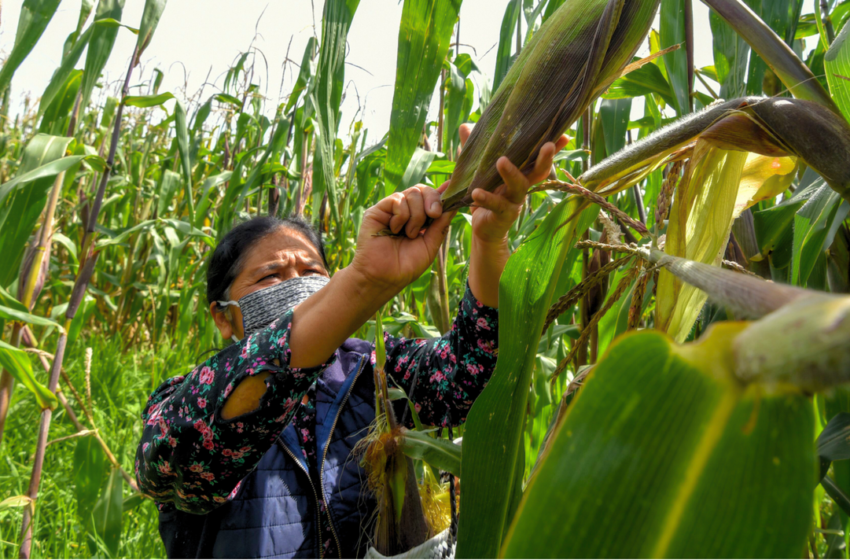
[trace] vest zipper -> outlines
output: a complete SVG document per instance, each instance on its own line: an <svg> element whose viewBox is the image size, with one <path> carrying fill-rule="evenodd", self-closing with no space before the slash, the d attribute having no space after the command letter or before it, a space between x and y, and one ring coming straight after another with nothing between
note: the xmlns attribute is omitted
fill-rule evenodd
<svg viewBox="0 0 850 560"><path fill-rule="evenodd" d="M339 556L342 560L342 552L339 539L335 530L332 516L325 490L323 479L324 464L332 437L341 412L344 407L357 380L362 371L365 364L365 360L361 358L360 366L348 391L343 399L337 412L330 430L323 454L319 472L320 476L320 485L324 502L325 502L329 518L331 531L336 543Z"/></svg>
<svg viewBox="0 0 850 560"><path fill-rule="evenodd" d="M307 469L306 470L294 454L285 444L280 447L282 447L285 451L293 460L305 473L307 477L314 495L314 499L316 503L317 513L317 532L318 538L319 558L324 559L324 550L321 532L321 505L318 498L318 495L312 482L311 478Z"/></svg>

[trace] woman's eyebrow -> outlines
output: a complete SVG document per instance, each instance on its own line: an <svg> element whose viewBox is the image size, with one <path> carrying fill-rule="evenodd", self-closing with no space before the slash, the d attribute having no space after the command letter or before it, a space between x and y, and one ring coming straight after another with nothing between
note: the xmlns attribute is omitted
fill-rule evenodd
<svg viewBox="0 0 850 560"><path fill-rule="evenodd" d="M278 262L274 263L271 263L264 265L257 269L252 276L256 278L259 277L261 278L269 274L277 271L284 267L283 263Z"/></svg>

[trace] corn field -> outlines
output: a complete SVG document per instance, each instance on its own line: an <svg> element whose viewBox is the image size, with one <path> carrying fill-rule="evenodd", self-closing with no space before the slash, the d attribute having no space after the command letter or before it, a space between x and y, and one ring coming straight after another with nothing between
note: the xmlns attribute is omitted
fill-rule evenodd
<svg viewBox="0 0 850 560"><path fill-rule="evenodd" d="M138 491L133 464L146 398L163 380L189 371L211 351L226 347L210 315L204 287L208 256L232 226L255 215L304 216L322 229L332 273L352 263L363 211L391 194L419 183L437 187L448 181L443 206L459 210L435 263L354 336L373 341L378 330L417 339L445 334L465 290L471 242L470 192L500 186L494 162L504 154L521 169L530 170L544 142L568 135L548 180L533 188L510 235L512 254L500 283L499 356L495 374L460 430L462 446L443 440L437 452L424 453L415 443L436 434L411 432L408 456L460 477L458 557L769 557L848 558L850 516L850 52L850 0L707 0L709 21L694 20L692 0L505 0L491 3L503 16L494 68L483 66L470 49L458 54L461 0L403 0L391 118L383 138L365 128L361 115L341 120L348 31L358 16L359 0L324 0L321 20L294 68L298 79L280 104L266 97L254 79L260 58L254 49L243 53L213 89L194 95L163 89L163 70L138 65L168 7L165 0L146 0L141 22L122 19L124 0L86 0L47 88L18 114L10 112L11 91L27 87L14 75L43 35L62 0L23 0L15 37L0 77L0 557L164 557L154 501ZM712 34L714 65L694 66L694 34ZM107 84L100 75L110 57L128 62L120 82ZM136 35L133 53L113 50L118 34ZM459 130L464 122L476 125L462 151ZM263 54L278 65L286 53Z"/></svg>

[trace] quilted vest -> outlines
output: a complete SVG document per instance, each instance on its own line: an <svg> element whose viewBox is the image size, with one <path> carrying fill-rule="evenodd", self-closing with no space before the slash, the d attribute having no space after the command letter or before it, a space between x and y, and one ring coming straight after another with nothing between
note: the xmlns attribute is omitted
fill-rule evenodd
<svg viewBox="0 0 850 560"><path fill-rule="evenodd" d="M320 540L335 539L341 558L363 558L368 544L365 527L375 508L375 503L364 486L365 473L350 451L366 434L369 425L375 416L373 370L370 360L372 348L371 343L350 338L339 350L337 361L323 372L317 381L316 402L316 434L320 464L321 480L314 480L308 475L309 469L300 450L298 436L292 424L286 427L277 442L263 457L253 472L243 479L233 499L205 516L176 511L160 513L159 528L169 558L320 558ZM319 502L323 494L331 514L333 535L320 535Z"/></svg>

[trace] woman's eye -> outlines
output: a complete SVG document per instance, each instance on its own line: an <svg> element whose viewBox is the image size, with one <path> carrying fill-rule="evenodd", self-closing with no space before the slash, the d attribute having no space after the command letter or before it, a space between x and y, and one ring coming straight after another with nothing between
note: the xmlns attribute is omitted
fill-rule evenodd
<svg viewBox="0 0 850 560"><path fill-rule="evenodd" d="M276 278L278 277L278 274L276 272L275 274L271 274L267 276L262 278L260 281L261 282L265 281L269 279Z"/></svg>

